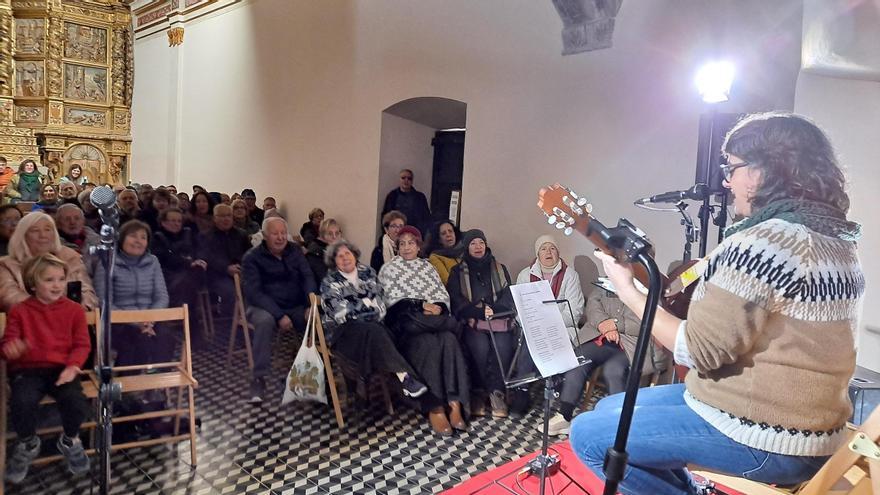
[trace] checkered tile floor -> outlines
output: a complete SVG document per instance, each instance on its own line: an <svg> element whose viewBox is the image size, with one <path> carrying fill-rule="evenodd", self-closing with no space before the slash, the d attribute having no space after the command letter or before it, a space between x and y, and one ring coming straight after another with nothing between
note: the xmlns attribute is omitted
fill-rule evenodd
<svg viewBox="0 0 880 495"><path fill-rule="evenodd" d="M425 418L405 403L397 402L395 415L389 416L380 399L367 403L351 398L342 408L347 423L343 431L337 427L331 405L296 403L281 407L282 382L298 345L290 334L279 340L266 401L260 407L245 403L249 377L243 355L227 368L223 332L219 332L216 343L204 350L194 352L194 372L201 385L196 394L197 411L202 421L197 443L198 467L190 466L189 442L128 450L112 455L113 494L349 494L411 494L438 493L478 474L540 448L540 386L533 389L533 408L524 420L481 418L471 421L471 430L446 439L433 434ZM6 487L7 494L66 494L99 492L89 477L71 478L61 463L56 463L32 469L23 485Z"/></svg>

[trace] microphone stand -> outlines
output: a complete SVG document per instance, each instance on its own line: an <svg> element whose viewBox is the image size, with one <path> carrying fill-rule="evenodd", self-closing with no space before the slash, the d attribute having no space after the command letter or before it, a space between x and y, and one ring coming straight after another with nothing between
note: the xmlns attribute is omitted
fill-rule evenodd
<svg viewBox="0 0 880 495"><path fill-rule="evenodd" d="M685 241L682 262L687 262L691 260L692 256L692 244L696 241L699 234L699 228L696 227L690 215L686 211L688 204L683 201L679 201L675 206L683 217L680 222L685 228Z"/></svg>
<svg viewBox="0 0 880 495"><path fill-rule="evenodd" d="M107 215L102 209L99 214L104 223L100 229L101 241L100 245L92 247L93 253L98 252L105 274L104 282L106 290L101 302L101 327L103 331L100 339L96 342L97 348L95 364L95 370L99 380L97 431L97 448L100 458L99 491L100 495L108 495L111 487L111 473L110 460L112 441L112 429L113 403L121 397L121 384L113 381L113 370L111 362L111 336L112 278L116 246L116 229L118 225L118 216L109 211Z"/></svg>
<svg viewBox="0 0 880 495"><path fill-rule="evenodd" d="M661 274L651 254L652 247L641 231L625 219L620 219L616 227L610 228L593 219L588 226L588 237L597 233L620 261L636 262L645 268L649 281L649 290L633 360L627 380L625 396L614 445L607 450L603 466L606 479L603 495L615 495L619 484L622 479L628 460L626 448L639 387L640 375L638 371L642 369L648 351L653 323L662 290Z"/></svg>

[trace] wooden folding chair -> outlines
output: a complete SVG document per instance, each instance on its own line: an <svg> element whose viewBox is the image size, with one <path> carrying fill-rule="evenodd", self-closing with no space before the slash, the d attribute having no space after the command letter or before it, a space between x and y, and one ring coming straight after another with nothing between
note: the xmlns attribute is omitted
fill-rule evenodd
<svg viewBox="0 0 880 495"><path fill-rule="evenodd" d="M242 353L246 353L249 369L253 370L254 364L250 332L254 330L253 326L247 321L246 312L246 308L241 287L241 283L239 274L234 274L235 303L230 331L227 356L227 367L231 362L233 356ZM241 329L244 342L244 349L235 350L235 344L237 335L239 329Z"/></svg>
<svg viewBox="0 0 880 495"><path fill-rule="evenodd" d="M177 399L175 408L158 411L154 411L127 416L113 418L114 423L166 417L174 417L173 435L168 437L136 441L113 445L113 450L145 446L189 440L192 466L196 466L197 462L194 390L199 384L193 376L192 368L190 331L187 304L176 308L141 310L114 310L111 314L111 324L133 324L143 322L165 322L182 321L183 339L180 360L139 365L113 367L115 372L137 371L143 374L117 376L113 379L121 384L123 394L151 390L167 391L172 388L177 388ZM179 434L180 417L188 414L189 434ZM184 389L188 394L187 408L181 407Z"/></svg>
<svg viewBox="0 0 880 495"><path fill-rule="evenodd" d="M360 380L357 372L352 366L339 356L334 357L327 344L319 312L321 306L320 297L313 293L309 297L312 310L310 314L315 319L314 323L318 342L317 346L323 360L337 423L340 429L344 427L344 422L337 387L334 368L332 364L334 360L339 363L338 370L344 376L348 376ZM393 414L394 410L387 384L383 376L374 375L378 380L388 414ZM366 394L369 395L369 389Z"/></svg>
<svg viewBox="0 0 880 495"><path fill-rule="evenodd" d="M775 495L784 494L811 495L880 495L880 448L877 443L880 438L880 407L877 407L863 424L857 427L851 427L854 431L846 444L840 447L811 479L795 489L787 490L737 477L696 469L694 473L748 495Z"/></svg>
<svg viewBox="0 0 880 495"><path fill-rule="evenodd" d="M209 290L205 289L200 289L197 294L197 302L201 326L201 331L205 342L213 342L215 337L215 330L213 312L213 307Z"/></svg>

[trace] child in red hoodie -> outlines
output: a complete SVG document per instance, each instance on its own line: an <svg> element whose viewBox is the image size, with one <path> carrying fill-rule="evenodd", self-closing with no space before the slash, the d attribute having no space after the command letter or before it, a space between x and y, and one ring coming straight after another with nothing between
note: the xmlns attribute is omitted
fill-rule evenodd
<svg viewBox="0 0 880 495"><path fill-rule="evenodd" d="M23 265L23 282L32 297L12 307L8 314L6 330L0 348L10 370L11 398L10 402L12 423L19 440L7 464L6 480L12 483L19 483L26 477L30 464L40 451L40 440L36 433L37 412L40 400L47 394L54 398L60 411L64 430L57 443L58 449L66 458L69 470L74 474L89 472L89 460L84 451L79 435L79 429L88 409L79 378L80 367L84 364L90 352L90 343L84 310L81 305L66 298L67 265L53 254L35 256Z"/></svg>

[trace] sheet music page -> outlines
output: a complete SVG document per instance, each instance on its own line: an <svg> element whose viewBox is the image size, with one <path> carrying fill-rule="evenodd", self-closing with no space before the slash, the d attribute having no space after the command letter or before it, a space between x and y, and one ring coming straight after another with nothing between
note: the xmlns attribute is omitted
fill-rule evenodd
<svg viewBox="0 0 880 495"><path fill-rule="evenodd" d="M543 301L555 299L548 280L514 285L510 287L531 356L537 368L543 377L547 377L565 372L578 366L578 361L576 357L560 312L556 303L545 304Z"/></svg>

